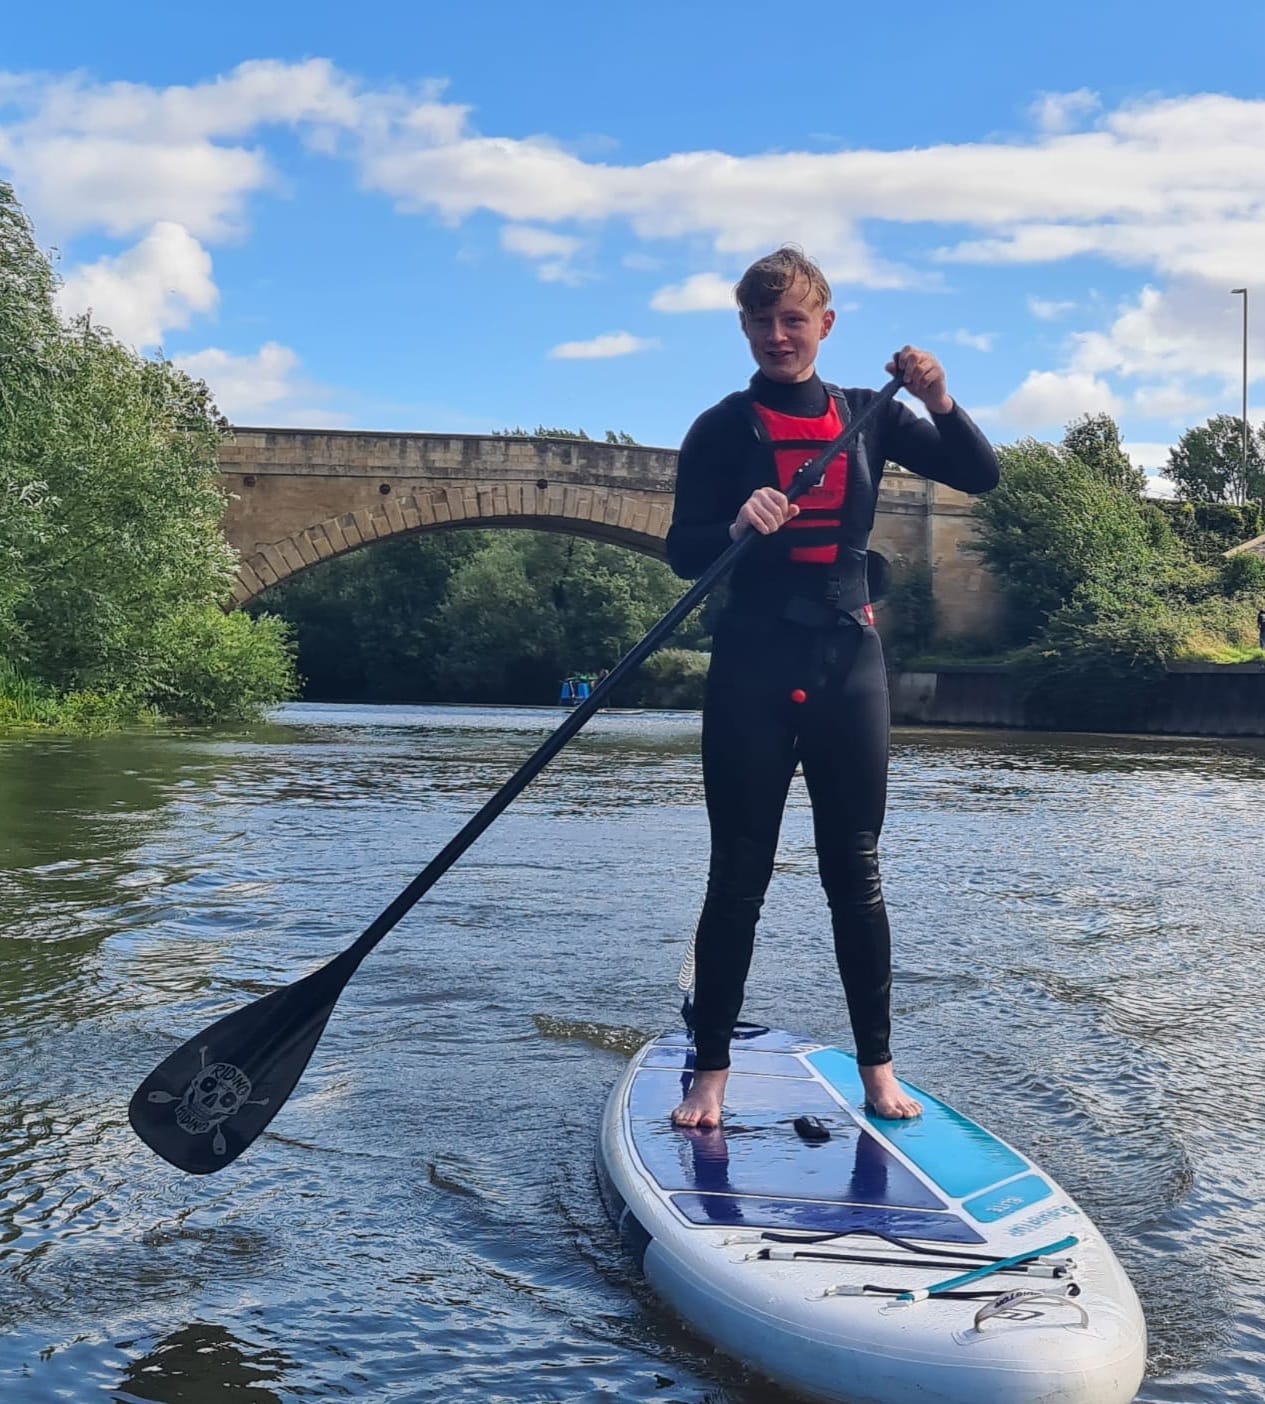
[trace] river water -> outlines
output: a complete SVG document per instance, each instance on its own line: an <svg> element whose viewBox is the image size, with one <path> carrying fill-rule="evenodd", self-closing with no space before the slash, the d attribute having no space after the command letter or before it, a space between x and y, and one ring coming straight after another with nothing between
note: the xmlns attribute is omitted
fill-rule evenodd
<svg viewBox="0 0 1265 1404"><path fill-rule="evenodd" d="M244 733L0 740L0 1400L264 1404L307 1399L490 1401L653 1400L663 1404L761 1404L783 1396L709 1351L656 1305L619 1253L594 1190L590 1149L604 1097L629 1052L675 1019L675 977L704 879L706 833L693 713L600 714L375 952L344 994L306 1075L267 1133L232 1167L202 1180L181 1176L133 1139L124 1114L133 1087L166 1053L218 1016L317 966L356 936L560 719L546 710L295 707ZM1096 1217L1141 1291L1152 1337L1144 1401L1260 1401L1265 1363L1262 1244L1265 983L1265 749L1253 743L907 730L896 734L884 868L897 945L897 1049L902 1074L951 1101L1040 1160ZM747 1015L833 1041L847 1039L801 782L795 784L752 977Z"/></svg>

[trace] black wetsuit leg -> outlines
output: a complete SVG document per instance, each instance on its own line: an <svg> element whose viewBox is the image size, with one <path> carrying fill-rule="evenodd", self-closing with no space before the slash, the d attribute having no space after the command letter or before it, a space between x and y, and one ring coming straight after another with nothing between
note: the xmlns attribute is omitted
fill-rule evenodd
<svg viewBox="0 0 1265 1404"><path fill-rule="evenodd" d="M875 630L849 625L821 644L823 655L822 681L801 710L799 749L812 806L819 872L831 912L836 957L846 996L859 1063L867 1065L890 1062L891 941L876 847L885 815L889 747L890 711L881 641Z"/></svg>
<svg viewBox="0 0 1265 1404"><path fill-rule="evenodd" d="M785 625L776 619L724 616L715 634L704 705L702 747L704 784L711 834L711 851L706 896L697 927L694 1010L696 1067L699 1071L728 1068L730 1038L741 1009L757 923L772 870L787 793L797 762L794 705L788 698L797 668Z"/></svg>
<svg viewBox="0 0 1265 1404"><path fill-rule="evenodd" d="M885 809L888 739L888 706L881 646L876 632L850 624L824 632L804 629L779 619L743 617L723 620L714 643L703 722L703 769L712 843L707 892L697 931L694 1019L697 1070L727 1068L729 1041L741 1009L757 923L772 870L790 780L801 758L812 802L819 869L831 910L836 952L860 1059L866 1064L889 1061L890 939L875 851ZM799 687L808 697L798 705L790 696Z"/></svg>

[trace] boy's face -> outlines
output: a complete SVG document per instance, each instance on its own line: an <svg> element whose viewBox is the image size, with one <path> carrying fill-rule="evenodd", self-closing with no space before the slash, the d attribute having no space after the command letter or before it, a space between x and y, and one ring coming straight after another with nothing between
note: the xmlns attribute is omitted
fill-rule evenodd
<svg viewBox="0 0 1265 1404"><path fill-rule="evenodd" d="M750 311L740 310L740 323L758 367L770 379L784 384L808 380L813 374L819 345L829 333L836 319L833 310L824 307L812 292L806 281L801 280L788 289L774 305Z"/></svg>

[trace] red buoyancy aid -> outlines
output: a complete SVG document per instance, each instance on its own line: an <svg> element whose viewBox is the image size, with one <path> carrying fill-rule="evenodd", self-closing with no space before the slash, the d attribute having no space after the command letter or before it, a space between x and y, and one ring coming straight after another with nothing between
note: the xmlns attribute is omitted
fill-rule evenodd
<svg viewBox="0 0 1265 1404"><path fill-rule="evenodd" d="M789 558L794 562L833 565L838 559L843 504L846 496L849 464L848 453L841 453L831 461L820 484L798 498L800 512L782 529L794 534ZM843 433L844 426L836 400L832 395L825 414L809 418L779 413L757 402L752 404L763 426L776 463L779 487L786 492L796 471L826 444Z"/></svg>

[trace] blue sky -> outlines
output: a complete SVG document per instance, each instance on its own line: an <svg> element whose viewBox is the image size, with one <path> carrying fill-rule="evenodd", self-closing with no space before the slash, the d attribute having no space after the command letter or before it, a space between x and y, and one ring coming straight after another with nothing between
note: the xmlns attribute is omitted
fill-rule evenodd
<svg viewBox="0 0 1265 1404"><path fill-rule="evenodd" d="M130 344L166 353L207 378L233 422L480 433L520 424L627 430L642 442L676 445L694 415L751 373L727 290L752 258L786 240L800 243L830 275L841 318L819 364L843 384L880 384L889 352L907 341L934 349L946 363L951 389L998 440L1060 436L1064 422L1087 409L1113 411L1136 460L1155 470L1184 428L1240 406L1242 285L1265 296L1265 6L1254 0L1218 5L963 2L919 9L644 3L278 4L164 5L21 7L0 38L0 165L60 262L66 311L89 309ZM1264 418L1265 298L1252 304L1252 418Z"/></svg>

